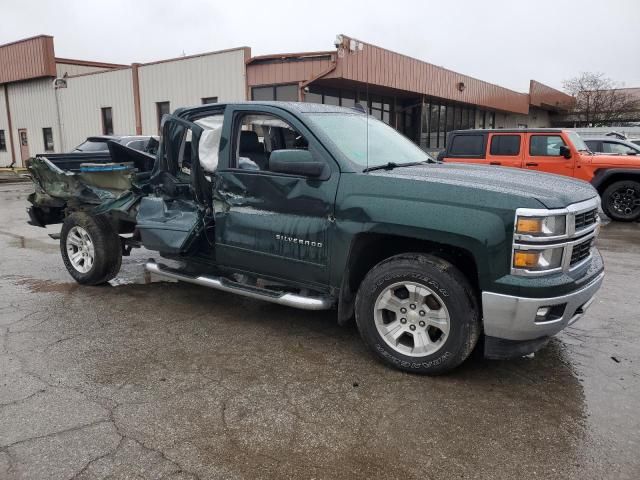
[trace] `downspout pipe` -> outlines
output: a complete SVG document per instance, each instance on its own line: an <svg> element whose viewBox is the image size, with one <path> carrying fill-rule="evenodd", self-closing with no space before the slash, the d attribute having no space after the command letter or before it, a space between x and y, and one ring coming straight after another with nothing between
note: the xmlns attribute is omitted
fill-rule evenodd
<svg viewBox="0 0 640 480"><path fill-rule="evenodd" d="M11 157L12 161L9 167L12 168L16 165L16 158L14 145L13 130L11 114L8 96L7 84L5 83L3 86L8 126L8 134L11 152Z"/></svg>
<svg viewBox="0 0 640 480"><path fill-rule="evenodd" d="M325 76L334 71L337 67L337 61L335 55L332 55L331 65L310 79L300 83L299 86L299 100L303 102L304 96L304 90L308 85L317 80Z"/></svg>
<svg viewBox="0 0 640 480"><path fill-rule="evenodd" d="M63 126L61 117L59 97L58 88L54 86L54 92L56 105L57 123L58 136L60 141L60 147L62 153L66 151L64 140Z"/></svg>

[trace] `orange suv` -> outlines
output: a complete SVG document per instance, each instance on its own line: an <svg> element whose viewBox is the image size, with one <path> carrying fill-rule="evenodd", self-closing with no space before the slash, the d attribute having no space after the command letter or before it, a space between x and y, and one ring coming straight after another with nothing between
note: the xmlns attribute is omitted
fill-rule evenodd
<svg viewBox="0 0 640 480"><path fill-rule="evenodd" d="M493 129L491 130L470 130L454 131L449 134L446 150L439 155L438 159L445 162L458 162L521 168L572 177L590 182L598 191L601 197L603 210L611 219L619 221L634 221L640 218L640 156L600 155L593 154L579 135L573 131L558 129Z"/></svg>

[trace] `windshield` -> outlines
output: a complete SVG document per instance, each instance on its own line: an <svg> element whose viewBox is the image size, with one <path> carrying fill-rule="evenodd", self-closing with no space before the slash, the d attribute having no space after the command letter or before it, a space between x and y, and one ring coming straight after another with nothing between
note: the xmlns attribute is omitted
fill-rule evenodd
<svg viewBox="0 0 640 480"><path fill-rule="evenodd" d="M316 113L308 115L314 122L333 142L349 160L364 168L369 168L384 165L392 162L399 165L410 163L430 161L435 161L411 141L386 124L371 117L359 114L337 113Z"/></svg>
<svg viewBox="0 0 640 480"><path fill-rule="evenodd" d="M571 132L567 132L569 138L575 147L578 151L589 150L588 146L586 144L582 138L576 132L570 131Z"/></svg>
<svg viewBox="0 0 640 480"><path fill-rule="evenodd" d="M75 152L88 152L107 151L108 149L107 143L105 142L85 141L74 149Z"/></svg>

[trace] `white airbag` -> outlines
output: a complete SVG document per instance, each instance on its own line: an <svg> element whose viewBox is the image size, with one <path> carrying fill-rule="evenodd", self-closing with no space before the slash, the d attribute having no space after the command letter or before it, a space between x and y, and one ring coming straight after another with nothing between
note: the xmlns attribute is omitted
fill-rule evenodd
<svg viewBox="0 0 640 480"><path fill-rule="evenodd" d="M218 158L220 141L223 122L223 115L216 115L198 120L195 123L201 126L204 130L201 135L199 143L199 150L198 152L200 164L205 172L212 173L216 171L218 164Z"/></svg>

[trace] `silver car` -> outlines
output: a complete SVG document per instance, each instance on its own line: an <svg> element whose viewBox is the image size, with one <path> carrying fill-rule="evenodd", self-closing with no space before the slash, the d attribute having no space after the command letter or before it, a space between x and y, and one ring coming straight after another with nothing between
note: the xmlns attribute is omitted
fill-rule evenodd
<svg viewBox="0 0 640 480"><path fill-rule="evenodd" d="M88 137L85 141L73 149L71 153L98 153L102 152L104 153L109 152L107 142L110 140L137 150L144 151L152 137L158 140L158 137L152 136L123 136L101 135Z"/></svg>
<svg viewBox="0 0 640 480"><path fill-rule="evenodd" d="M609 136L604 137L590 138L583 139L584 141L592 152L597 153L609 154L628 155L640 155L640 146L632 141L619 139Z"/></svg>

